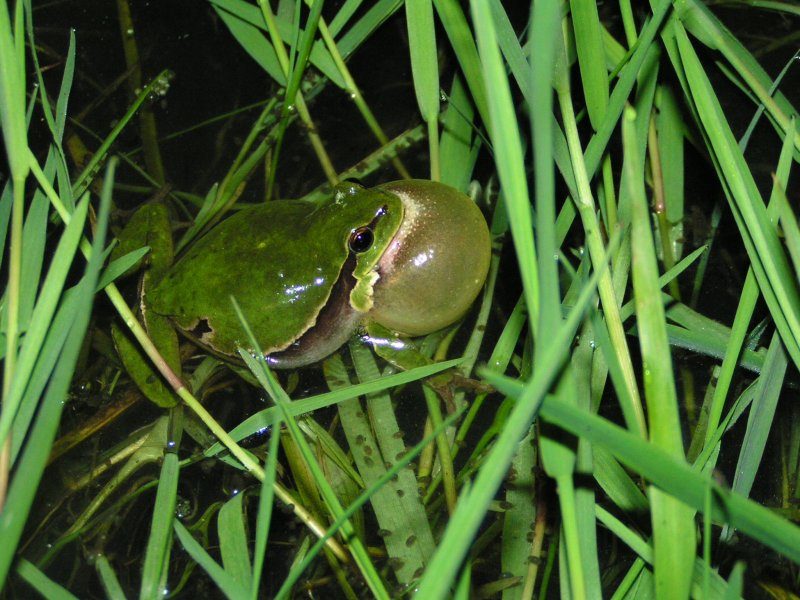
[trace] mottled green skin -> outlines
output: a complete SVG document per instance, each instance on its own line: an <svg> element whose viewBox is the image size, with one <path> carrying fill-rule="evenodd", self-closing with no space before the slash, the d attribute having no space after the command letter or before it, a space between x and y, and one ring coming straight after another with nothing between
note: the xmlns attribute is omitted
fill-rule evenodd
<svg viewBox="0 0 800 600"><path fill-rule="evenodd" d="M170 317L183 331L192 332L199 324L204 331L194 336L202 344L223 355L236 356L237 346L250 347L229 298L235 296L265 355L283 350L310 328L325 305L350 253L348 243L352 230L372 224L375 241L369 250L355 256L357 276L367 305L356 308L366 312L370 309L373 266L399 227L403 216L402 202L393 195L377 190L367 190L351 184L342 184L327 202L317 204L296 200L279 200L244 209L224 221L200 240L182 257L148 296L151 310Z"/></svg>

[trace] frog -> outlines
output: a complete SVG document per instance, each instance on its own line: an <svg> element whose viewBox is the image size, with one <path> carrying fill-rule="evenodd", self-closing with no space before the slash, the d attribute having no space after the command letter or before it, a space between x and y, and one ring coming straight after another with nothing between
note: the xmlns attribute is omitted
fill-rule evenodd
<svg viewBox="0 0 800 600"><path fill-rule="evenodd" d="M453 324L465 315L484 285L491 257L490 234L482 212L468 196L446 184L424 180L400 180L368 188L349 181L338 184L324 201L274 200L243 208L211 229L185 252L147 292L147 309L172 322L176 328L204 349L224 359L237 360L239 348L263 358L273 369L293 369L312 365L330 356L358 332L372 332L374 344L391 347L399 340L423 336ZM230 299L235 298L258 343L252 346Z"/></svg>

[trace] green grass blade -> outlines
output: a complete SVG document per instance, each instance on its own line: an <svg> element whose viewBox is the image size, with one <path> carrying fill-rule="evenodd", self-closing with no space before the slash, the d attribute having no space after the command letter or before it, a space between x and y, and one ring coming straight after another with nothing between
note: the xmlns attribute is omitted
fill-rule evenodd
<svg viewBox="0 0 800 600"><path fill-rule="evenodd" d="M403 0L377 0L366 12L345 34L343 34L337 45L343 57L347 57L353 52L371 35L377 30L380 25L392 16L395 12L401 8L403 4Z"/></svg>
<svg viewBox="0 0 800 600"><path fill-rule="evenodd" d="M346 0L339 9L335 16L331 21L329 25L329 30L332 36L336 36L350 20L363 2L363 0Z"/></svg>
<svg viewBox="0 0 800 600"><path fill-rule="evenodd" d="M72 86L74 73L76 49L75 36L75 31L70 29L70 35L69 46L66 54L61 86L58 95L56 103L55 118L53 126L53 138L59 146L62 140L68 112L68 101Z"/></svg>
<svg viewBox="0 0 800 600"><path fill-rule="evenodd" d="M718 428L726 399L736 368L741 362L741 355L749 324L759 296L756 282L752 270L749 270L743 287L740 301L737 308L730 334L724 344L725 351L710 407L705 437L706 444L711 440ZM691 452L688 456L692 457L697 454Z"/></svg>
<svg viewBox="0 0 800 600"><path fill-rule="evenodd" d="M426 511L419 497L420 484L412 470L407 469L399 472L398 477L372 496L376 514L393 516L397 523L390 529L396 534L385 539L388 548L390 543L396 547L396 552L389 554L408 562L403 568L407 576L400 580L401 584L410 584L415 578L415 572L427 563L435 548L435 542ZM396 462L397 457L405 453L401 430L397 420L390 395L386 392L368 397L367 408L369 419L375 429L375 435L369 434L376 446L377 455L383 457L378 476L364 481L367 487L375 485L382 474ZM350 348L357 374L360 380L378 380L381 375L371 350L363 345L351 344ZM359 448L359 444L351 444L350 448ZM383 501L379 510L378 500Z"/></svg>
<svg viewBox="0 0 800 600"><path fill-rule="evenodd" d="M443 117L440 145L440 181L462 191L466 190L470 182L481 142L473 133L475 126L473 122L474 109L464 87L463 79L458 75L453 78L453 83Z"/></svg>
<svg viewBox="0 0 800 600"><path fill-rule="evenodd" d="M660 85L656 97L657 109L655 120L658 136L658 148L660 159L662 178L665 183L663 187L664 199L664 217L675 236L668 241L675 246L675 258L680 258L683 249L682 238L684 222L685 189L684 180L685 169L684 146L684 119L674 93L668 87Z"/></svg>
<svg viewBox="0 0 800 600"><path fill-rule="evenodd" d="M265 564L266 551L274 501L274 484L276 480L280 439L280 435L271 435L269 445L269 449L265 466L265 475L261 484L256 523L256 534L253 555L253 569L251 593L251 599L256 600L259 596L259 590L261 577ZM280 421L273 426L273 431L280 431L281 425Z"/></svg>
<svg viewBox="0 0 800 600"><path fill-rule="evenodd" d="M528 105L536 108L536 112L547 114L542 107L536 104L532 97L531 74L531 66L522 47L506 11L499 0L492 0L490 4L498 44L513 76ZM535 62L538 67L552 64L552 47L554 30L543 31L539 27L538 32L546 35L541 38L534 34L530 36L530 42L533 46L528 52L536 57ZM542 73L548 81L552 78L546 68ZM536 17L532 17L532 27L536 26ZM534 77L538 72L538 68L534 72ZM539 54L545 52L544 56Z"/></svg>
<svg viewBox="0 0 800 600"><path fill-rule="evenodd" d="M773 335L758 382L754 400L751 406L744 438L741 443L734 479L731 487L732 491L747 497L750 493L763 458L768 436L773 429L775 413L779 397L784 386L787 366L787 357L779 336Z"/></svg>
<svg viewBox="0 0 800 600"><path fill-rule="evenodd" d="M539 288L540 298L538 330L542 339L551 336L561 319L560 296L556 261L552 260L557 248L555 225L555 181L553 167L552 65L555 59L555 44L560 22L559 3L546 1L535 3L531 19L531 38L538 68L532 69L524 55L506 15L499 2L492 2L492 10L502 51L520 88L533 109L531 113L536 194L537 246L541 284ZM516 474L514 485L507 488L506 499L511 505L504 518L502 564L503 571L523 580L525 589L531 589L535 582L530 580L529 556L532 549L528 535L536 518L533 463L538 459L534 444L534 427L518 446L511 466ZM497 359L503 338L501 337L489 363L499 367ZM503 598L516 598L521 591L520 587L506 591ZM536 345L537 353L544 346ZM542 453L547 443L543 440Z"/></svg>
<svg viewBox="0 0 800 600"><path fill-rule="evenodd" d="M532 491L536 489L535 470L537 466L537 455L533 427L521 441L511 464L511 471L514 475L506 486L505 497L508 507L504 514L503 521L501 564L502 572L512 578L518 578L520 582L524 581L530 567L531 541L529 537L536 518L536 497ZM519 587L503 597L516 597Z"/></svg>
<svg viewBox="0 0 800 600"><path fill-rule="evenodd" d="M341 516L343 510L325 477L311 450L293 418L289 414L286 405L290 403L288 397L262 362L257 361L247 352L241 350L240 355L259 381L271 395L278 406L282 408L283 416L294 441L300 450L306 463L311 471L328 508L335 517ZM359 568L363 574L373 594L378 598L389 598L388 594L381 579L360 539L355 534L352 525L346 522L341 530L350 543L350 550ZM250 335L252 344L257 347L255 340Z"/></svg>
<svg viewBox="0 0 800 600"><path fill-rule="evenodd" d="M172 523L177 537L187 552L203 569L220 589L227 598L247 598L247 590L239 586L238 582L219 565L213 559L200 544L193 538L191 534L181 522L177 519L173 519Z"/></svg>
<svg viewBox="0 0 800 600"><path fill-rule="evenodd" d="M599 19L597 4L594 0L570 0L571 13L572 17L571 22L574 31L578 62L586 105L590 121L595 131L599 128L608 105L609 95L608 73L606 69L605 52L603 45L603 27Z"/></svg>
<svg viewBox="0 0 800 600"><path fill-rule="evenodd" d="M158 483L157 495L153 507L153 516L149 533L142 574L142 581L139 596L141 600L162 598L167 588L167 576L172 543L172 526L177 498L177 487L180 468L177 455L173 452L165 453Z"/></svg>
<svg viewBox="0 0 800 600"><path fill-rule="evenodd" d="M89 322L93 297L102 264L110 203L116 161L111 160L104 183L94 240L84 277L71 293L66 295L60 311L62 316L61 329L67 331L66 340L57 362L47 378L47 386L40 407L17 464L15 474L11 481L5 507L0 516L0 537L5 541L0 546L0 583L5 581L26 521L56 433L78 357Z"/></svg>
<svg viewBox="0 0 800 600"><path fill-rule="evenodd" d="M248 538L245 527L246 512L244 508L244 494L240 492L224 503L218 514L218 533L220 544L220 552L225 571L230 574L240 587L244 589L252 589L251 567L248 543Z"/></svg>
<svg viewBox="0 0 800 600"><path fill-rule="evenodd" d="M9 230L9 224L11 216L11 212L13 203L13 186L11 182L7 181L0 194L0 261L4 260L6 245L6 237Z"/></svg>
<svg viewBox="0 0 800 600"><path fill-rule="evenodd" d="M0 8L0 118L7 157L11 172L11 178L16 182L22 182L28 173L27 142L25 74L25 49L20 44L23 33L16 26L13 31L8 9L10 4L4 2ZM17 2L17 16L21 18L21 3Z"/></svg>
<svg viewBox="0 0 800 600"><path fill-rule="evenodd" d="M11 463L15 466L20 450L25 447L27 436L34 418L39 410L43 392L62 352L64 344L70 332L69 326L71 319L69 310L75 310L75 288L66 292L39 351L36 363L30 376L30 380L21 401L11 429Z"/></svg>
<svg viewBox="0 0 800 600"><path fill-rule="evenodd" d="M112 261L102 272L97 285L98 287L97 291L100 291L124 274L141 260L149 251L149 247L143 247L130 252Z"/></svg>
<svg viewBox="0 0 800 600"><path fill-rule="evenodd" d="M634 531L627 527L618 519L598 505L597 510L598 520L644 560L649 564L653 564L653 554L651 546ZM721 598L730 592L729 586L718 573L711 573L707 593L703 585L703 578L708 572L707 566L699 558L694 562L692 576L692 598ZM652 597L652 585L641 590L641 595L645 597ZM731 597L738 599L742 596L738 593Z"/></svg>
<svg viewBox="0 0 800 600"><path fill-rule="evenodd" d="M106 555L102 554L96 558L95 565L104 590L108 598L115 600L124 600L126 597L121 585Z"/></svg>
<svg viewBox="0 0 800 600"><path fill-rule="evenodd" d="M17 571L20 576L44 598L55 600L77 600L78 597L74 595L47 576L33 564L23 558L17 567Z"/></svg>
<svg viewBox="0 0 800 600"><path fill-rule="evenodd" d="M617 131L622 112L629 100L631 92L636 84L643 64L647 58L666 18L672 8L672 0L660 0L654 8L652 17L644 26L636 46L628 61L619 73L617 82L611 93L607 110L602 124L586 146L585 161L588 176L592 177L597 171L606 152L612 134Z"/></svg>
<svg viewBox="0 0 800 600"><path fill-rule="evenodd" d="M23 11L21 2L17 2L13 29L13 33L6 2L0 9L0 125L3 130L5 151L11 175L12 204L8 262L6 266L7 272L7 283L4 294L3 316L5 351L3 367L2 402L5 408L14 376L20 335L19 311L22 262L23 222L25 183L29 170L27 156L29 152L27 144L27 114L25 108L25 52L22 28ZM3 461L1 477L6 487L8 480L8 461ZM8 448L4 433L0 438L4 453Z"/></svg>
<svg viewBox="0 0 800 600"><path fill-rule="evenodd" d="M439 87L438 57L433 18L433 11L432 0L406 0L405 5L412 73L416 96L421 115L427 123L438 118L440 100Z"/></svg>
<svg viewBox="0 0 800 600"><path fill-rule="evenodd" d="M299 46L296 59L291 63L291 67L288 86L286 92L286 103L292 104L300 87L301 81L306 71L308 65L309 57L314 46L314 39L317 31L324 2L323 0L316 0L312 6L306 22L306 28L302 32L299 42ZM292 46L294 53L296 47Z"/></svg>
<svg viewBox="0 0 800 600"><path fill-rule="evenodd" d="M532 223L528 190L519 131L506 73L498 45L489 5L482 2L473 2L472 6L483 75L487 88L493 91L488 97L490 132L496 163L505 201L521 275L525 300L531 315L531 323L535 323L538 318L539 296L538 270L532 232Z"/></svg>
<svg viewBox="0 0 800 600"><path fill-rule="evenodd" d="M720 51L757 98L766 108L768 113L780 129L782 136L790 131L790 119L798 114L796 110L782 93L778 92L774 97L771 93L773 81L755 58L733 34L720 21L705 4L697 0L681 0L676 6L678 15L685 28L710 48ZM793 142L797 150L800 150L800 132L794 131Z"/></svg>
<svg viewBox="0 0 800 600"><path fill-rule="evenodd" d="M434 26L432 0L406 0L405 4L413 82L418 105L423 119L428 125L428 136L430 152L431 179L438 182L441 178L440 170L438 120L440 105L439 72L438 56Z"/></svg>
<svg viewBox="0 0 800 600"><path fill-rule="evenodd" d="M455 53L476 108L487 130L491 125L489 116L487 95L475 42L463 11L456 0L434 0L434 5Z"/></svg>
<svg viewBox="0 0 800 600"><path fill-rule="evenodd" d="M38 94L43 113L52 137L52 141L57 157L57 169L62 200L70 212L74 210L74 203L69 182L69 172L62 146L63 136L67 118L68 100L72 88L75 66L76 46L75 31L70 29L69 44L64 61L63 73L54 111L51 105L50 100L45 83L45 79L39 63L34 34L33 19L29 18L27 22L27 32L30 47L35 50L31 53L33 60L38 83ZM24 0L28 13L32 15L31 0Z"/></svg>
<svg viewBox="0 0 800 600"><path fill-rule="evenodd" d="M575 526L580 546L579 558L586 589L586 597L595 600L602 600L602 592L600 558L601 552L597 537L597 527L595 515L596 505L595 487L580 484L578 479L575 484ZM573 351L571 366L575 380L576 404L586 410L592 410L592 378L597 374L593 367L595 347L590 335L580 335L578 346ZM594 470L594 449L590 442L583 440L577 440L576 472L578 477L591 476ZM587 322L585 326L586 333L592 331Z"/></svg>
<svg viewBox="0 0 800 600"><path fill-rule="evenodd" d="M70 224L66 228L60 240L31 318L30 327L19 355L14 378L9 394L0 416L0 440L4 440L21 402L41 347L47 334L62 293L70 265L75 258L79 242L81 238L89 204L87 197L78 207Z"/></svg>
<svg viewBox="0 0 800 600"><path fill-rule="evenodd" d="M36 297L42 279L41 275L44 264L45 247L47 239L47 225L49 206L48 200L38 189L28 207L23 230L21 274L20 279L19 310L18 317L21 329L25 330L28 326ZM52 176L52 160L49 160L50 171Z"/></svg>
<svg viewBox="0 0 800 600"><path fill-rule="evenodd" d="M280 86L286 86L286 78L282 70L273 46L269 42L258 28L243 18L232 4L228 2L213 2L215 10L232 35L253 60ZM256 6L242 3L253 13L253 18L259 23L264 23Z"/></svg>
<svg viewBox="0 0 800 600"><path fill-rule="evenodd" d="M647 401L649 430L652 443L679 459L684 457L681 428L663 305L661 299L651 222L644 186L643 165L634 136L636 117L633 109L627 109L623 123L623 142L628 185L633 186L629 193L632 203L632 272L640 346L643 364L645 395ZM673 592L677 598L689 597L691 566L694 560L695 539L694 510L656 488L649 491L654 542L656 596L666 598Z"/></svg>
<svg viewBox="0 0 800 600"><path fill-rule="evenodd" d="M453 359L382 377L378 380L353 385L343 389L293 401L286 408L288 414L295 417L331 406L357 396L370 394L422 379L456 366L462 363L461 359ZM244 420L231 431L231 435L238 440L248 436L266 427L275 425L281 417L282 411L279 407L270 407L251 416ZM205 454L210 457L220 452L225 448L221 444L217 443L206 450Z"/></svg>
<svg viewBox="0 0 800 600"><path fill-rule="evenodd" d="M287 81L274 47L262 33L266 28L262 13L256 5L239 0L209 0L228 28L232 35L242 47L268 75L274 79L278 85L285 86ZM311 63L331 81L340 88L344 87L344 82L332 58L320 41L313 41L313 36L308 57ZM297 32L293 22L275 16L275 22L282 39L289 44L295 44Z"/></svg>
<svg viewBox="0 0 800 600"><path fill-rule="evenodd" d="M70 344L72 331L70 327L81 308L81 298L86 292L82 285L66 294L44 346L53 348L45 356L51 359L47 369L34 380L31 389L37 395L30 397L29 405L34 408L40 400L38 413L33 410L28 411L27 422L36 416L26 436L21 435L13 450L16 473L24 473L25 477L16 475L11 478L4 511L0 515L0 535L4 541L0 546L0 582L5 579L38 487L42 471L47 461L49 451L58 427L65 394L70 382L71 374L67 370L68 360L75 344ZM41 391L46 389L45 395L40 399Z"/></svg>
<svg viewBox="0 0 800 600"><path fill-rule="evenodd" d="M731 131L715 93L689 40L684 31L676 27L678 44L692 95L714 155L717 167L723 180L757 280L789 354L796 365L800 365L800 293L774 227L770 220L751 172Z"/></svg>
<svg viewBox="0 0 800 600"><path fill-rule="evenodd" d="M561 317L561 300L559 291L558 266L553 257L557 254L558 246L556 230L555 197L555 181L553 147L552 113L553 109L552 74L555 67L557 38L560 21L560 12L557 2L546 1L536 5L532 17L532 27L533 51L537 58L537 68L527 67L528 75L531 79L530 91L532 111L531 119L535 181L538 268L541 284L539 288L540 300L537 329L540 333L540 339L547 339L556 329ZM546 345L536 344L536 352L540 354ZM509 214L512 223L517 215Z"/></svg>
<svg viewBox="0 0 800 600"><path fill-rule="evenodd" d="M599 484L615 505L625 512L643 512L648 510L648 501L637 484L613 456L603 447L593 447L594 475Z"/></svg>
<svg viewBox="0 0 800 600"><path fill-rule="evenodd" d="M743 589L743 577L745 568L745 564L741 561L737 561L734 565L728 580L728 587L726 593L723 598L723 600L737 600L742 597Z"/></svg>

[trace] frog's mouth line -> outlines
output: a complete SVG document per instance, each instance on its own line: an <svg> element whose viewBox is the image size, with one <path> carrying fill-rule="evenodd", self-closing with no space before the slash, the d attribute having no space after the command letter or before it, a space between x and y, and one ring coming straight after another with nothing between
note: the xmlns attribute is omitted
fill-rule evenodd
<svg viewBox="0 0 800 600"><path fill-rule="evenodd" d="M363 318L363 314L355 310L350 303L350 294L356 283L353 273L356 265L356 255L351 252L341 269L339 278L333 287L326 303L318 315L315 323L296 340L285 349L269 355L268 360L271 365L278 368L293 368L315 363L331 354L344 344L350 337Z"/></svg>

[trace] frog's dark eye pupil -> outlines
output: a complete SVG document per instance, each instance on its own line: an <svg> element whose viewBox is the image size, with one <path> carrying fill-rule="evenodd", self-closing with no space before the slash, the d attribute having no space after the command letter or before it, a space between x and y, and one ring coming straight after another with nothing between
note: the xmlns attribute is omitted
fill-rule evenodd
<svg viewBox="0 0 800 600"><path fill-rule="evenodd" d="M372 230L368 227L360 227L352 232L349 239L349 246L350 250L356 253L362 253L368 250L373 245L374 237Z"/></svg>

